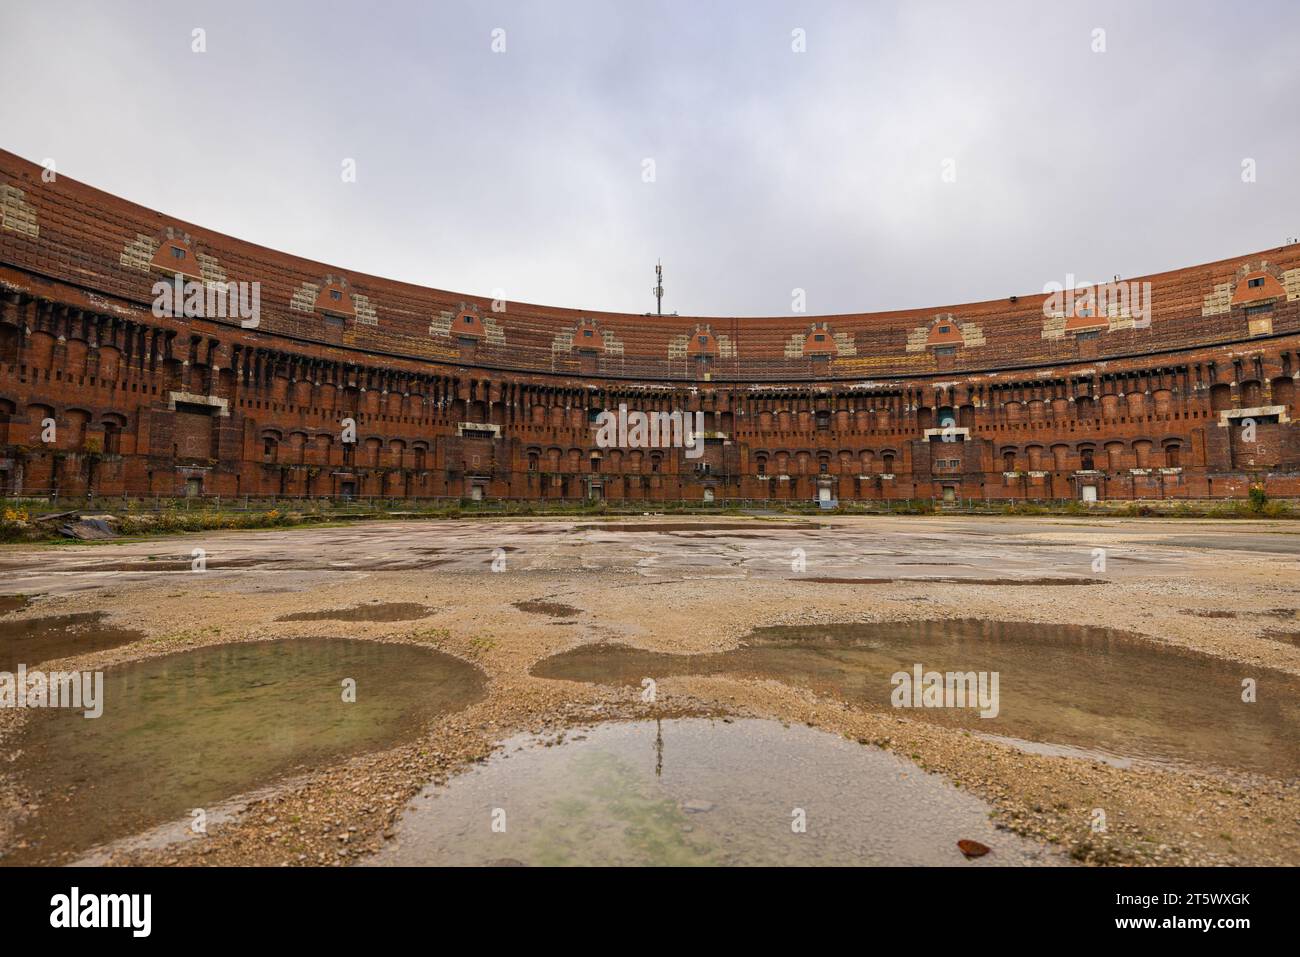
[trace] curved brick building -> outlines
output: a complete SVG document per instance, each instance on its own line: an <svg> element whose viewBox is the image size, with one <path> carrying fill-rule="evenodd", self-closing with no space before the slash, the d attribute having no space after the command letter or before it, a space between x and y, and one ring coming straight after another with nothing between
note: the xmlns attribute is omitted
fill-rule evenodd
<svg viewBox="0 0 1300 957"><path fill-rule="evenodd" d="M1029 294L988 302L871 314L736 319L615 314L504 303L381 279L275 252L185 223L64 178L45 183L41 167L0 151L0 492L10 495L238 495L782 500L1152 498L1243 496L1256 483L1274 495L1300 495L1300 441L1293 420L1300 367L1300 245L1126 281L1110 302ZM702 411L706 438L698 457L678 448L600 446L593 424L602 410Z"/></svg>

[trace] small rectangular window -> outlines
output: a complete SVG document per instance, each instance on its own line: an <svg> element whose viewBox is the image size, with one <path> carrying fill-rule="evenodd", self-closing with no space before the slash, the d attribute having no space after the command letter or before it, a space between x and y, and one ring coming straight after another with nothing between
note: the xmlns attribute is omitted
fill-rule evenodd
<svg viewBox="0 0 1300 957"><path fill-rule="evenodd" d="M337 290L330 290L330 296L333 301L341 301L341 292Z"/></svg>
<svg viewBox="0 0 1300 957"><path fill-rule="evenodd" d="M1245 307L1245 313L1248 317L1271 312L1273 308L1273 303L1268 303L1264 304Z"/></svg>
<svg viewBox="0 0 1300 957"><path fill-rule="evenodd" d="M943 346L935 348L934 352L936 356L954 356L956 352L956 346Z"/></svg>
<svg viewBox="0 0 1300 957"><path fill-rule="evenodd" d="M184 259L186 256L186 251L180 247L172 246L171 249L174 258L179 259Z"/></svg>
<svg viewBox="0 0 1300 957"><path fill-rule="evenodd" d="M1264 277L1256 277L1248 280L1248 287L1253 288L1258 288L1264 285Z"/></svg>

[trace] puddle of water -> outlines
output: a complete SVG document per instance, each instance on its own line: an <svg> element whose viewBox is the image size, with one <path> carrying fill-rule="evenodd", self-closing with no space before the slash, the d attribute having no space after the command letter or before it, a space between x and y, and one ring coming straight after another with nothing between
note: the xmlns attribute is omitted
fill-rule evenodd
<svg viewBox="0 0 1300 957"><path fill-rule="evenodd" d="M527 600L513 603L513 607L527 613L543 615L558 618L570 618L581 614L581 610L573 606L558 602L551 602L543 600Z"/></svg>
<svg viewBox="0 0 1300 957"><path fill-rule="evenodd" d="M1256 613L1260 616L1284 621L1289 620L1295 620L1300 617L1300 610L1293 608L1273 608Z"/></svg>
<svg viewBox="0 0 1300 957"><path fill-rule="evenodd" d="M1300 555L1300 535L1290 534L1248 534L1206 535L1175 535L1156 540L1153 544L1193 549L1234 550L1273 554Z"/></svg>
<svg viewBox="0 0 1300 957"><path fill-rule="evenodd" d="M89 572L193 572L193 560L187 556L173 559L155 559L151 557L143 560L110 562L82 565L70 570L80 573ZM205 567L209 570L252 568L278 564L288 560L273 558L258 558L224 559L214 557L207 559Z"/></svg>
<svg viewBox="0 0 1300 957"><path fill-rule="evenodd" d="M1289 631L1278 629L1268 629L1263 632L1263 637L1272 640L1300 646L1300 631Z"/></svg>
<svg viewBox="0 0 1300 957"><path fill-rule="evenodd" d="M625 866L920 865L984 866L1063 862L1059 854L990 824L988 804L892 754L814 729L762 720L685 719L607 724L569 735L553 747L530 735L513 738L488 761L416 796L400 822L395 839L367 863L391 865L621 865ZM993 848L988 856L968 862L957 847L958 840L976 840ZM807 826L801 834L791 827L800 811ZM505 830L492 830L504 813Z"/></svg>
<svg viewBox="0 0 1300 957"><path fill-rule="evenodd" d="M878 710L891 710L892 675L921 663L926 671L999 671L1000 711L995 718L981 718L975 708L898 708L905 716L1026 741L1064 745L1115 755L1263 772L1291 779L1300 769L1300 680L1284 673L1158 645L1135 636L1100 628L971 620L952 620L767 628L756 630L743 647L727 652L697 655L657 653L613 644L586 645L542 660L532 669L535 676L599 683L639 685L642 678L731 673L780 680ZM1241 682L1246 676L1257 680L1257 702L1243 703Z"/></svg>
<svg viewBox="0 0 1300 957"><path fill-rule="evenodd" d="M724 531L764 531L764 526L753 523L665 522L648 522L646 523L612 523L579 525L574 528L575 532L600 531L630 533L662 533ZM777 532L793 529L819 529L824 526L815 523L799 522L771 523L766 530Z"/></svg>
<svg viewBox="0 0 1300 957"><path fill-rule="evenodd" d="M415 620L428 617L434 610L418 603L384 602L376 602L339 609L292 613L278 617L275 621L284 622L328 620L333 621L358 622L390 622Z"/></svg>
<svg viewBox="0 0 1300 957"><path fill-rule="evenodd" d="M1104 580L1084 578L1056 578L1044 577L1017 579L1013 578L999 578L995 579L979 578L947 577L854 578L850 577L823 577L802 577L795 579L804 582L823 584L949 584L999 586L1015 586L1024 585L1047 586L1097 585L1106 584ZM928 563L902 562L898 564L930 564Z"/></svg>
<svg viewBox="0 0 1300 957"><path fill-rule="evenodd" d="M411 738L434 715L462 708L485 695L485 678L478 668L448 655L414 646L343 639L303 639L215 646L113 667L105 672L104 715L91 721L68 709L34 711L12 744L19 757L11 767L22 792L33 796L38 811L21 823L4 863L50 862L62 852L77 851L176 819L286 775ZM341 682L347 677L356 680L356 702L344 703Z"/></svg>
<svg viewBox="0 0 1300 957"><path fill-rule="evenodd" d="M14 672L19 663L32 666L42 662L117 647L145 637L142 632L104 624L105 612L92 612L0 622L0 672Z"/></svg>

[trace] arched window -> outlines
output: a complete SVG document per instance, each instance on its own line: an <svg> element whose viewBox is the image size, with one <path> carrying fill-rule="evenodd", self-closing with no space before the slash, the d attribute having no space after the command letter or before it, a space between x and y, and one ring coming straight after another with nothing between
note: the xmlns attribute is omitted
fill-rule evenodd
<svg viewBox="0 0 1300 957"><path fill-rule="evenodd" d="M1080 452L1080 469L1086 471L1094 469L1094 457L1092 449L1082 449Z"/></svg>
<svg viewBox="0 0 1300 957"><path fill-rule="evenodd" d="M1166 467L1173 468L1180 467L1180 447L1178 443L1172 443L1165 448L1165 457Z"/></svg>
<svg viewBox="0 0 1300 957"><path fill-rule="evenodd" d="M767 467L768 457L764 454L759 454L756 458L757 470L757 474L761 476L767 474Z"/></svg>

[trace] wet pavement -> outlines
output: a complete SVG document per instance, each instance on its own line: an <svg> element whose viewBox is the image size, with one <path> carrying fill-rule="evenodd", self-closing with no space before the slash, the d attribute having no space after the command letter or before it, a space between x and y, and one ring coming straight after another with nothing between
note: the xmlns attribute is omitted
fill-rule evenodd
<svg viewBox="0 0 1300 957"><path fill-rule="evenodd" d="M17 547L0 550L0 578L7 593L53 594L99 585L196 574L257 581L263 589L272 578L293 589L328 576L384 571L478 572L493 564L512 572L615 571L655 580L676 577L858 579L877 582L922 581L990 583L1089 581L1097 578L1095 548L1104 547L1108 581L1135 576L1179 578L1197 563L1222 562L1224 550L1267 553L1300 568L1300 536L1268 526L1202 522L1196 535L1175 533L1188 523L993 519L881 518L829 518L817 523L785 519L760 519L722 523L705 521L511 521L503 520L357 523L335 528L218 532L144 541L50 548ZM206 571L192 572L192 548L205 550Z"/></svg>

